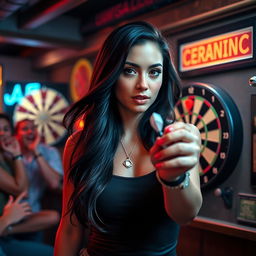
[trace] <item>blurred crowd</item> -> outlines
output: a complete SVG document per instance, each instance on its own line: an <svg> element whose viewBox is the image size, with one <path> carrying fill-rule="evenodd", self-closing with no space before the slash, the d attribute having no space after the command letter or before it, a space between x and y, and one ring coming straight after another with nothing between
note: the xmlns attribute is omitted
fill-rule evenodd
<svg viewBox="0 0 256 256"><path fill-rule="evenodd" d="M46 243L44 235L46 231L58 225L60 217L60 212L54 208L48 209L42 206L42 200L47 191L55 192L60 194L62 190L62 182L63 172L61 155L57 148L42 143L37 127L33 120L25 119L16 123L14 128L9 116L4 113L0 113L0 256L28 256L36 255L43 256L53 255L53 248L50 243Z"/></svg>

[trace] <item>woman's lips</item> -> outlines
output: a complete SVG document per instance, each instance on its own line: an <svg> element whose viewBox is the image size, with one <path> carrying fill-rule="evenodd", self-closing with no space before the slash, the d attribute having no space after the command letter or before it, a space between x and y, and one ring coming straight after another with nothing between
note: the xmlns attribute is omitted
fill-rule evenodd
<svg viewBox="0 0 256 256"><path fill-rule="evenodd" d="M135 103L141 105L146 104L150 98L150 97L142 95L136 95L138 96L133 96L132 98Z"/></svg>

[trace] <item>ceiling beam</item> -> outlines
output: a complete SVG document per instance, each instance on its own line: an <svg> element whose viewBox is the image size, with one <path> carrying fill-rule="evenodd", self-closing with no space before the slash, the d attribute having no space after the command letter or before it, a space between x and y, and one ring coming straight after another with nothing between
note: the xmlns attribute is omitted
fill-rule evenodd
<svg viewBox="0 0 256 256"><path fill-rule="evenodd" d="M180 17L180 13L184 12L180 10L173 10L173 6L171 5L159 10L137 17L133 20L144 20L149 22L155 25L167 36L173 33L176 33L184 29L212 21L216 20L246 11L252 11L256 9L255 0L243 0L238 2L225 6L219 8L213 9L200 15L200 14L190 16L185 12L188 11L189 13L193 6L188 7L188 4L184 4L180 9L184 10L185 17ZM115 26L109 27L87 36L84 40L85 43L83 49L79 51L75 50L67 49L60 49L51 51L36 58L33 64L34 67L38 69L44 69L58 64L76 59L83 56L88 56L96 53L99 49L102 43L110 31L115 27L121 24L116 24ZM177 17L177 20L173 19L170 23L170 13L175 14L173 17ZM128 21L126 19L123 23Z"/></svg>
<svg viewBox="0 0 256 256"><path fill-rule="evenodd" d="M67 48L61 48L54 50L46 52L48 53L43 54L33 60L33 67L36 69L44 69L49 68L56 65L57 64L62 63L76 59L77 59L83 56L88 56L96 53L100 47L102 43L102 42L112 30L113 28L110 28L110 27L100 31L100 37L98 34L92 35L84 41L83 49L80 50Z"/></svg>
<svg viewBox="0 0 256 256"><path fill-rule="evenodd" d="M34 5L19 13L18 18L18 24L19 28L26 29L33 29L67 12L87 1L88 0L43 0L45 1L41 1Z"/></svg>
<svg viewBox="0 0 256 256"><path fill-rule="evenodd" d="M14 44L24 46L46 48L50 50L56 48L60 48L67 47L73 49L83 49L84 45L83 39L79 33L79 23L76 19L70 18L66 16L61 16L63 17L56 18L53 24L46 24L37 29L30 30L18 29L17 26L17 22L14 17L10 17L1 22L0 23L0 43L10 44Z"/></svg>
<svg viewBox="0 0 256 256"><path fill-rule="evenodd" d="M28 4L29 0L14 0L10 1L6 0L0 0L0 20L2 20L6 18L11 15L18 10L23 7L27 4Z"/></svg>
<svg viewBox="0 0 256 256"><path fill-rule="evenodd" d="M80 49L84 46L84 42L78 42L70 40L60 40L49 38L45 38L33 35L22 35L22 37L19 35L6 32L1 32L0 35L0 43L4 43L4 44L8 43L16 45L26 46L43 48L52 49L64 47L68 47L71 49Z"/></svg>

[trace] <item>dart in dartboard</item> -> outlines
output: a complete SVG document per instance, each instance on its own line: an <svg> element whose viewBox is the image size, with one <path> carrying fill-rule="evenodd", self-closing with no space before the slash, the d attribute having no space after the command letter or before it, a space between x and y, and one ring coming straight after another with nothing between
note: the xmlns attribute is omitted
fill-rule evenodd
<svg viewBox="0 0 256 256"><path fill-rule="evenodd" d="M66 134L66 130L62 123L63 118L67 110L69 103L61 93L51 88L42 88L39 90L37 90L30 94L24 97L19 104L15 107L14 112L14 122L16 123L22 120L27 119L34 120L34 121L38 128L38 131L41 137L41 141L46 144L53 145L59 142L64 138Z"/></svg>

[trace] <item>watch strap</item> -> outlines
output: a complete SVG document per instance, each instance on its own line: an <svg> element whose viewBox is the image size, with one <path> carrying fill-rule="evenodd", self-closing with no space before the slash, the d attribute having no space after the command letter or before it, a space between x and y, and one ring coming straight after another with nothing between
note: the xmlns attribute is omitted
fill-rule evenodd
<svg viewBox="0 0 256 256"><path fill-rule="evenodd" d="M188 170L187 172L181 175L177 180L173 181L169 181L163 180L159 175L157 171L156 174L157 179L161 185L169 189L175 190L176 189L183 189L189 186L190 178L190 173Z"/></svg>

